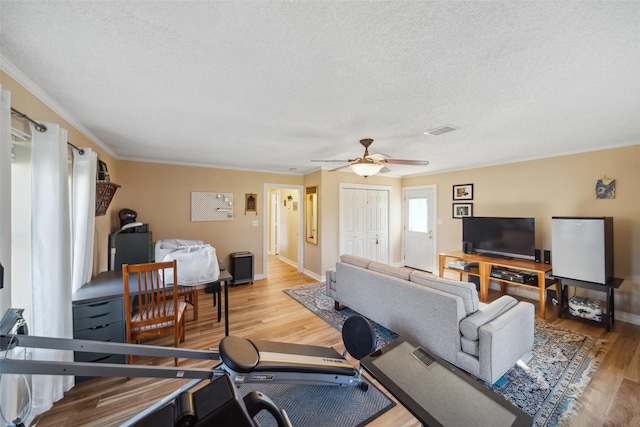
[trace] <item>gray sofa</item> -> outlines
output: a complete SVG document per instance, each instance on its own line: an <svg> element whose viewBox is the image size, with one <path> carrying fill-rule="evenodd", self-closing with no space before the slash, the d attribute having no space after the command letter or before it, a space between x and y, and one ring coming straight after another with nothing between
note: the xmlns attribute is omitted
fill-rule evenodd
<svg viewBox="0 0 640 427"><path fill-rule="evenodd" d="M480 304L475 286L471 283L439 278L428 273L402 267L396 267L349 255L342 255L334 270L328 270L326 278L327 294L336 300L336 309L346 306L417 344L422 346L469 373L490 383L495 382L527 352L532 349L534 334L534 308L531 303L519 302L510 296L503 296L489 304Z"/></svg>

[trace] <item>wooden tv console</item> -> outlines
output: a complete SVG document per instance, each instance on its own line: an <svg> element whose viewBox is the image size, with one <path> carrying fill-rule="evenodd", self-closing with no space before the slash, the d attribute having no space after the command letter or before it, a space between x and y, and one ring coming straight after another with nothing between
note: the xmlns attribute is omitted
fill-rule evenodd
<svg viewBox="0 0 640 427"><path fill-rule="evenodd" d="M461 280L463 274L479 277L480 283L479 299L484 302L488 299L489 284L492 279L500 284L502 294L505 294L507 285L524 286L530 288L537 288L539 292L540 304L540 318L545 319L545 306L546 288L555 284L557 289L557 283L555 279L546 277L546 273L552 270L553 265L518 259L508 259L485 256L477 254L467 254L462 251L457 251L449 253L443 253L439 254L439 276L443 278L445 271L458 273ZM537 286L534 286L497 278L491 276L492 267L502 268L537 275ZM473 262L479 265L468 270L447 267L448 262L455 260L463 260L469 263Z"/></svg>

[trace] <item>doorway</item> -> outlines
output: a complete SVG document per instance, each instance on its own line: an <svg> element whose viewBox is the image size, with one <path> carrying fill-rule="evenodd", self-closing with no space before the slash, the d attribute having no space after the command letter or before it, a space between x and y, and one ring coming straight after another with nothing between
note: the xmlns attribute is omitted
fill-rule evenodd
<svg viewBox="0 0 640 427"><path fill-rule="evenodd" d="M280 184L274 184L264 183L263 233L263 270L264 278L268 277L268 264L269 258L274 257L296 267L298 272L302 272L304 268L303 219L303 205L302 201L303 186Z"/></svg>
<svg viewBox="0 0 640 427"><path fill-rule="evenodd" d="M403 257L405 266L430 272L434 272L436 246L435 225L436 221L435 217L437 210L435 204L435 196L436 190L435 186L426 186L422 187L412 187L403 189Z"/></svg>

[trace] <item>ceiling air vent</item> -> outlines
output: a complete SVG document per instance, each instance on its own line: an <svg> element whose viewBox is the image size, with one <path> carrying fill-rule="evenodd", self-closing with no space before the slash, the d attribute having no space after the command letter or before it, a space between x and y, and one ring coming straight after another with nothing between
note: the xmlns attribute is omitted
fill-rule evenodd
<svg viewBox="0 0 640 427"><path fill-rule="evenodd" d="M424 134L429 135L436 136L457 130L458 128L451 125L446 125L426 131Z"/></svg>

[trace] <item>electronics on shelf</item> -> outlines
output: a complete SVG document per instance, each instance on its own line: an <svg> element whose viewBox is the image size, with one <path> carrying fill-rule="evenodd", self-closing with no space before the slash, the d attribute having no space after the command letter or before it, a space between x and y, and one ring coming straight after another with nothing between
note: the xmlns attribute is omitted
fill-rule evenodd
<svg viewBox="0 0 640 427"><path fill-rule="evenodd" d="M478 267L478 262L471 262L460 259L456 259L447 263L447 267L453 269L464 271L470 271L470 270L475 268L476 270Z"/></svg>
<svg viewBox="0 0 640 427"><path fill-rule="evenodd" d="M530 274L525 272L502 268L493 267L491 271L490 276L497 279L508 281L516 283L529 285L536 286L538 285L538 279L536 274Z"/></svg>

